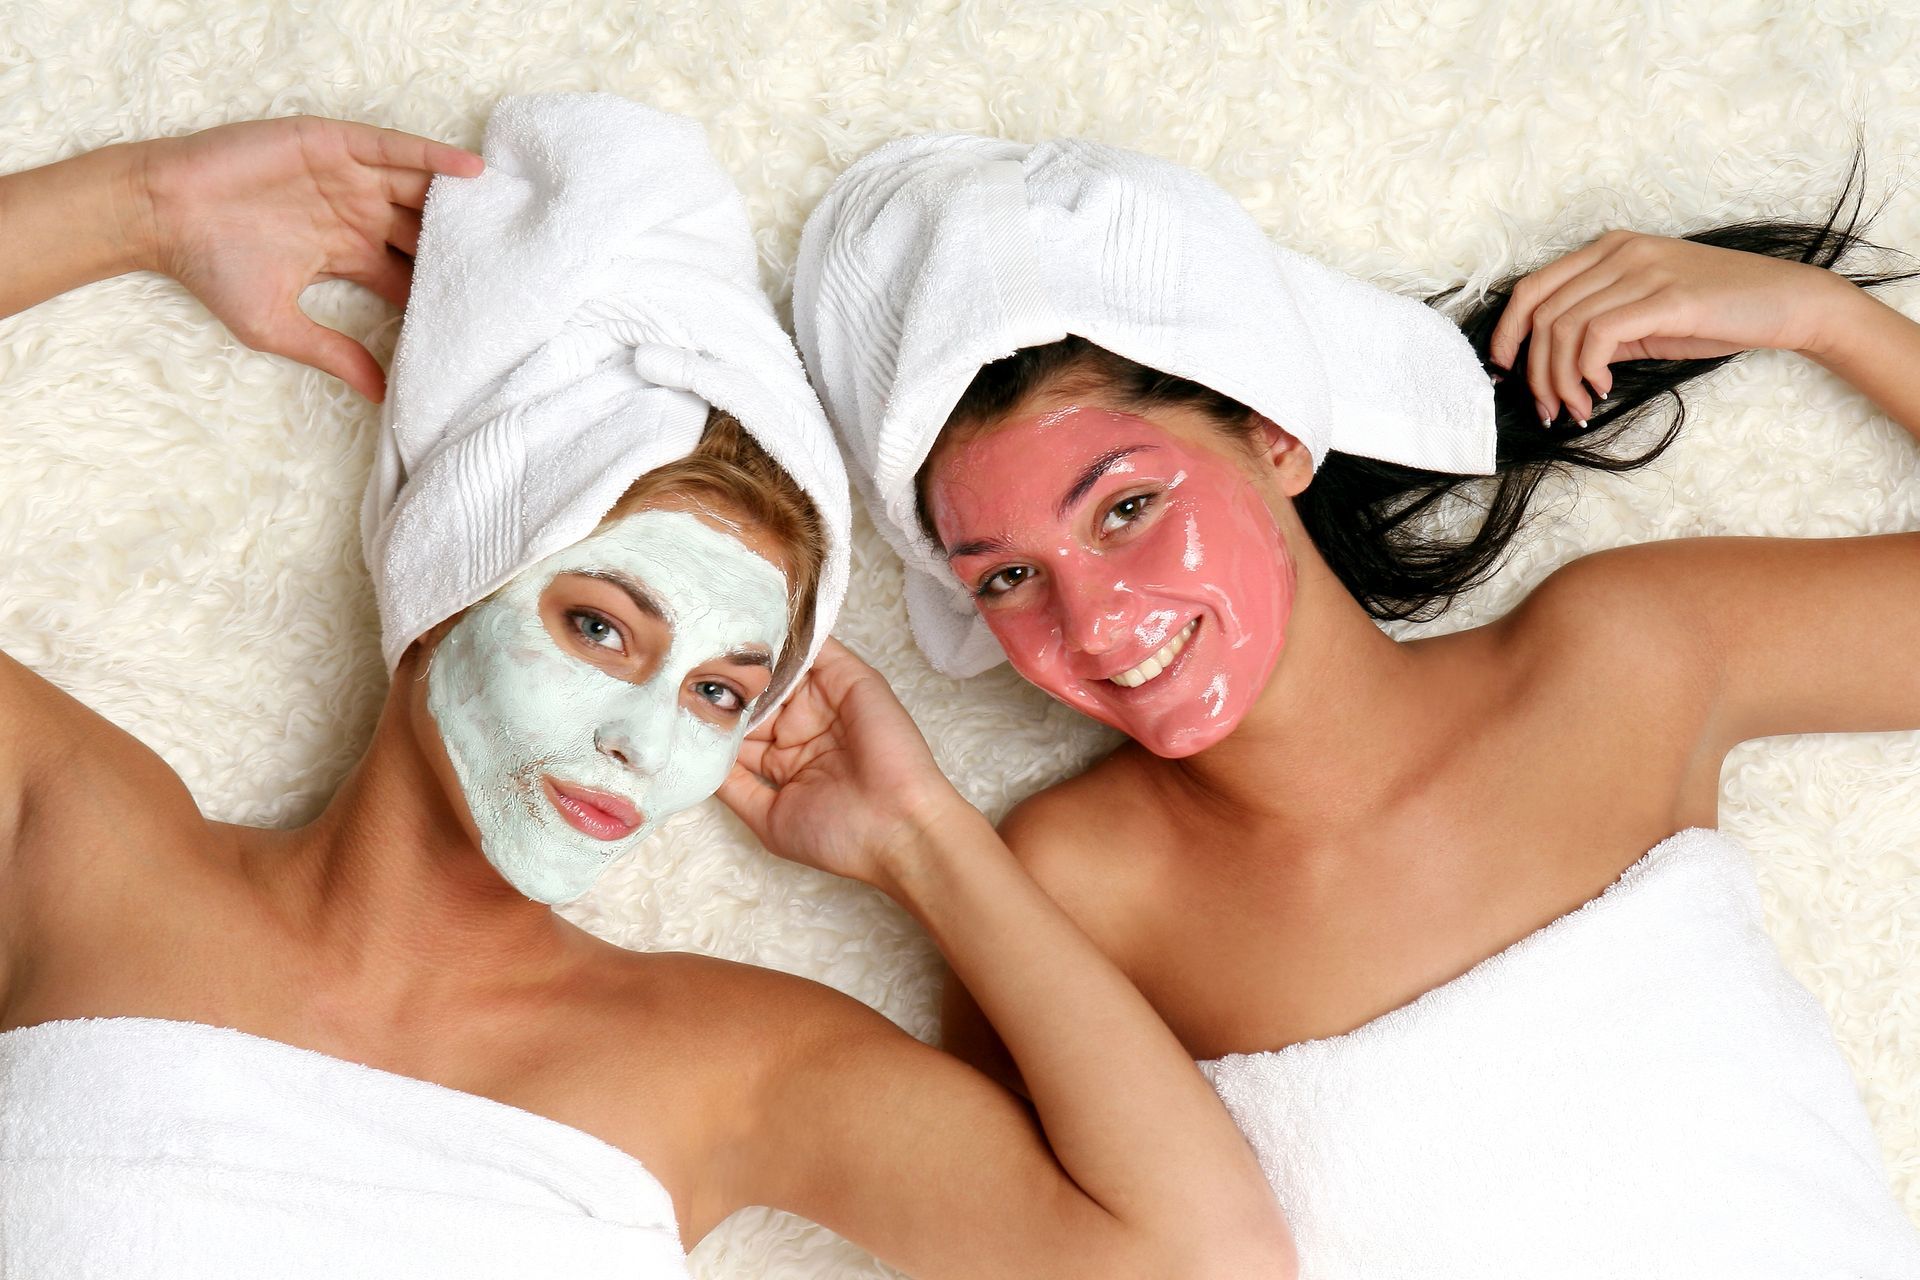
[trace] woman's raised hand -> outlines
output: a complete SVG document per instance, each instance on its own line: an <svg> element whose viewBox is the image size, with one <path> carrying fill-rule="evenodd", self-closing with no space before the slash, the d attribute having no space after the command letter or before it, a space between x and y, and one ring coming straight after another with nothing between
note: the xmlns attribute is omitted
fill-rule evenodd
<svg viewBox="0 0 1920 1280"><path fill-rule="evenodd" d="M966 805L938 768L921 734L882 676L830 638L810 672L775 717L747 737L731 775L717 793L771 852L792 860L890 890L889 855L903 852L933 824Z"/></svg>
<svg viewBox="0 0 1920 1280"><path fill-rule="evenodd" d="M405 306L426 191L433 175L477 176L484 162L468 151L392 130L322 118L299 117L225 125L192 135L137 144L128 150L139 265L170 275L191 290L244 344L330 372L374 401L384 396L385 375L370 353L352 338L311 321L297 304L301 291L318 280L345 279L359 283L397 307Z"/></svg>
<svg viewBox="0 0 1920 1280"><path fill-rule="evenodd" d="M1583 424L1612 388L1611 363L1630 360L1710 358L1758 348L1792 349L1814 355L1829 343L1836 317L1857 291L1846 279L1819 267L1677 239L1615 230L1520 280L1490 339L1489 361L1511 372L1522 341L1531 338L1525 374L1545 424L1564 409Z"/></svg>

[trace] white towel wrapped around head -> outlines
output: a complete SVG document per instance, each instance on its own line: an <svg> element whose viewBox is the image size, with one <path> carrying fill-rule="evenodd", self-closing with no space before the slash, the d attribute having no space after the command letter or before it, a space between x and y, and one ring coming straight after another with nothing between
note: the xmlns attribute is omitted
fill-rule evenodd
<svg viewBox="0 0 1920 1280"><path fill-rule="evenodd" d="M864 157L842 175L807 222L795 279L795 327L806 362L878 526L908 565L908 607L916 638L936 668L952 675L973 675L1004 660L999 647L918 522L914 481L952 408L983 364L1074 335L1145 366L1207 386L1262 414L1301 440L1317 464L1332 450L1443 472L1484 475L1494 468L1492 386L1462 333L1445 317L1416 301L1361 282L1272 243L1234 199L1199 173L1154 157L1077 139L1028 144L957 134L933 134L894 142Z"/></svg>
<svg viewBox="0 0 1920 1280"><path fill-rule="evenodd" d="M504 98L489 121L482 150L488 169L477 179L437 178L431 188L377 456L361 516L364 551L376 588L389 670L422 632L490 594L521 570L588 535L635 479L694 450L712 405L730 413L800 485L817 507L827 543L811 634L788 645L803 661L786 663L759 708L764 719L816 654L843 601L848 567L849 496L835 443L793 348L760 286L749 224L739 193L712 156L699 123L607 94L554 94Z"/></svg>

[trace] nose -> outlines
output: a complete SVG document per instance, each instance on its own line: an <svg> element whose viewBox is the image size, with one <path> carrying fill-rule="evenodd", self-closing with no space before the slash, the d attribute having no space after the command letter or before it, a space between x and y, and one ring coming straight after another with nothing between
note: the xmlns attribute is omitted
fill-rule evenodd
<svg viewBox="0 0 1920 1280"><path fill-rule="evenodd" d="M1113 581L1110 576L1078 574L1068 578L1057 577L1062 634L1068 648L1091 657L1103 656L1125 641L1133 628L1137 606L1136 594L1123 582Z"/></svg>
<svg viewBox="0 0 1920 1280"><path fill-rule="evenodd" d="M621 723L602 725L595 733L595 746L598 751L630 771L644 775L658 772L664 762L666 747L663 734L636 733L631 726Z"/></svg>

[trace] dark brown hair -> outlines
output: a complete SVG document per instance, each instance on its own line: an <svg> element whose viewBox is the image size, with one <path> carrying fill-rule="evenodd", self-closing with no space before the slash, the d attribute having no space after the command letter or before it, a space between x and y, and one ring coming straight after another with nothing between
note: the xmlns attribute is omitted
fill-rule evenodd
<svg viewBox="0 0 1920 1280"><path fill-rule="evenodd" d="M1457 596L1491 576L1525 523L1531 499L1549 474L1575 468L1624 473L1659 458L1679 435L1686 416L1680 388L1738 356L1685 360L1641 360L1614 365L1612 387L1583 428L1570 424L1543 430L1524 372L1529 347L1523 342L1512 373L1495 386L1496 471L1485 477L1437 473L1331 451L1293 504L1319 553L1357 601L1377 619L1428 619L1440 615ZM1123 406L1140 410L1178 405L1199 409L1226 433L1251 442L1255 418L1249 408L1204 386L1136 363L1072 335L1055 343L1024 349L982 367L948 417L945 433L989 430L1038 392L1066 387L1097 388ZM1839 198L1823 222L1754 221L1687 234L1689 241L1832 268L1858 249L1887 253L1862 239L1862 168L1857 156ZM1515 285L1528 272L1518 272L1474 298L1458 287L1426 300L1451 314L1484 364L1492 334ZM1485 514L1465 528L1428 518L1457 497ZM1841 273L1858 285L1872 287L1913 279L1920 271ZM930 463L918 475L921 523L937 543L925 505ZM1650 441L1637 429L1663 407L1670 412Z"/></svg>

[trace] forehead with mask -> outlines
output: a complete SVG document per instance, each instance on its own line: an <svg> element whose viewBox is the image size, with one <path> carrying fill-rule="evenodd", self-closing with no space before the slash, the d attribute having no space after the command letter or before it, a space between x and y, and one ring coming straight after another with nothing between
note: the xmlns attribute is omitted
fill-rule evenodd
<svg viewBox="0 0 1920 1280"><path fill-rule="evenodd" d="M713 794L729 772L749 722L796 656L790 637L804 633L822 550L817 520L803 493L729 417L715 413L695 454L641 477L592 535L528 567L462 615L442 637L429 660L427 702L487 858L520 892L545 903L563 902L586 892L608 863L634 846L664 820Z"/></svg>

